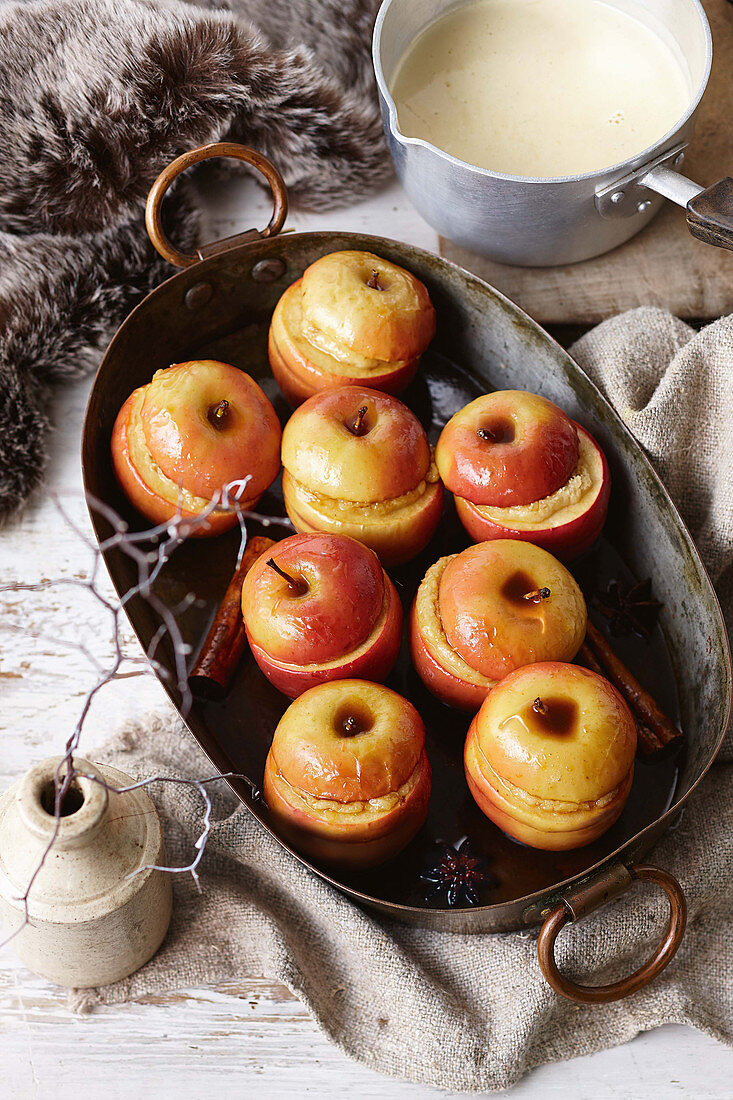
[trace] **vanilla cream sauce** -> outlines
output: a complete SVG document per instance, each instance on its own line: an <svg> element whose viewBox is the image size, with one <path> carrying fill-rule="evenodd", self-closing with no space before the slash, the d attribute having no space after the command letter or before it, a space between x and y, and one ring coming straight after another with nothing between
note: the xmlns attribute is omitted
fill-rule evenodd
<svg viewBox="0 0 733 1100"><path fill-rule="evenodd" d="M481 0L457 8L437 20L416 38L399 62L391 87L402 134L424 139L464 161L505 174L536 177L566 176L602 169L638 153L664 135L688 109L692 94L689 79L669 45L650 26L598 0Z"/></svg>

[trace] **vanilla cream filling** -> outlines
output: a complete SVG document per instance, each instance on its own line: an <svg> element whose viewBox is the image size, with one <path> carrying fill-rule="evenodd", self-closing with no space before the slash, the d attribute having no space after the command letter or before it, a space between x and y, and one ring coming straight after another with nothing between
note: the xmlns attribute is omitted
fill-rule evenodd
<svg viewBox="0 0 733 1100"><path fill-rule="evenodd" d="M303 336L291 335L295 342L305 345L304 352L308 355L310 349L320 352L327 358L319 357L318 365L329 370L328 358L336 361L336 366L346 366L352 374L367 376L376 373L382 373L386 370L394 370L402 366L405 361L389 361L366 357L334 337L308 322L303 316L300 331Z"/></svg>
<svg viewBox="0 0 733 1100"><path fill-rule="evenodd" d="M141 420L141 410L145 397L145 387L141 387L133 402L125 429L131 461L138 474L152 492L179 507L181 511L198 513L209 507L211 502L192 493L166 476L154 460L147 444Z"/></svg>
<svg viewBox="0 0 733 1100"><path fill-rule="evenodd" d="M491 766L485 756L481 753L482 758L491 772L491 780L493 785L503 788L511 799L521 802L528 807L539 811L562 814L567 814L600 810L611 804L618 796L624 784L625 780L608 792L593 800L586 800L577 802L537 797L498 774Z"/></svg>
<svg viewBox="0 0 733 1100"><path fill-rule="evenodd" d="M417 591L415 610L419 632L432 657L445 669L463 681L489 690L497 681L490 679L469 665L450 644L444 630L439 605L439 586L442 575L449 562L458 555L454 554L441 558L429 569Z"/></svg>
<svg viewBox="0 0 733 1100"><path fill-rule="evenodd" d="M587 510L597 493L598 486L602 476L602 468L596 448L586 433L578 431L579 459L575 470L567 482L552 494L542 499L526 504L506 507L473 505L477 512L496 523L513 529L528 530L538 526L545 528L559 526L570 521Z"/></svg>
<svg viewBox="0 0 733 1100"><path fill-rule="evenodd" d="M396 790L385 795L366 800L347 802L340 802L334 799L318 798L294 786L284 777L275 764L275 773L277 780L285 789L285 796L290 805L318 815L324 821L335 823L348 819L362 818L367 815L374 817L379 817L396 809L406 801L416 786L421 769L421 758L419 758L413 771L406 781Z"/></svg>
<svg viewBox="0 0 733 1100"><path fill-rule="evenodd" d="M285 294L276 307L276 314L273 318L275 344L277 340L278 317L284 335L307 361L320 370L336 375L343 374L345 367L351 376L368 378L373 375L396 370L404 366L407 360L387 361L363 355L346 344L311 323L304 314L302 299L302 287L296 283Z"/></svg>
<svg viewBox="0 0 733 1100"><path fill-rule="evenodd" d="M309 505L327 518L339 521L348 513L348 518L361 522L372 520L376 514L383 518L403 509L413 506L423 498L429 487L439 480L438 470L432 457L427 474L415 488L404 494L386 500L364 503L329 497L308 488L288 471L288 475L293 489Z"/></svg>

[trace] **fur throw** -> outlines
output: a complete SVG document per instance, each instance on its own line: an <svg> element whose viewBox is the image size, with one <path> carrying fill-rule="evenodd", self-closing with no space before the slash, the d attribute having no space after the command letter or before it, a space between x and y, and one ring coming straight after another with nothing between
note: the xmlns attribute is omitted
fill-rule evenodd
<svg viewBox="0 0 733 1100"><path fill-rule="evenodd" d="M348 202L383 182L390 172L373 88L369 46L378 0L235 0L219 7L150 0L37 0L0 6L0 512L3 516L24 502L42 475L51 386L90 367L89 349L104 345L135 302L172 272L147 241L142 214L147 190L164 166L183 151L205 142L230 139L255 147L278 163L293 200L316 209ZM165 206L171 237L185 249L194 244L198 223L185 179Z"/></svg>

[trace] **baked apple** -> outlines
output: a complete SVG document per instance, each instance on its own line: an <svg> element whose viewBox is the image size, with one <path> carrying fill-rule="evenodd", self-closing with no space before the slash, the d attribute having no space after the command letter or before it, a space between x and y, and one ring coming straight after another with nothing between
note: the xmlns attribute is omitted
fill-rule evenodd
<svg viewBox="0 0 733 1100"><path fill-rule="evenodd" d="M302 277L284 292L273 313L268 342L270 363L275 378L290 404L297 405L320 390L352 384L392 393L401 392L414 377L420 357L435 333L435 313L424 285L404 269L368 252L342 251L326 255L309 266Z"/></svg>
<svg viewBox="0 0 733 1100"><path fill-rule="evenodd" d="M287 512L297 531L349 534L376 552L385 565L400 564L415 556L428 543L441 517L443 492L425 432L414 414L397 397L353 385L315 394L293 413L285 428L282 441L283 491Z"/></svg>
<svg viewBox="0 0 733 1100"><path fill-rule="evenodd" d="M236 498L238 508L251 509L279 473L281 430L277 415L263 391L248 374L230 365L212 360L195 360L156 371L151 382L135 390L121 408L114 425L111 443L113 464L118 481L133 505L154 524L194 518L209 510L227 486L241 481ZM199 524L194 525L190 533L195 536L215 535L237 524L237 512L223 501Z"/></svg>
<svg viewBox="0 0 733 1100"><path fill-rule="evenodd" d="M410 642L413 665L428 688L443 702L474 713L495 684L510 672L522 666L548 660L569 661L575 656L585 637L587 614L585 602L577 583L565 567L550 554L530 543L506 540L477 544L458 554L443 557L429 569L419 587L410 613Z"/></svg>
<svg viewBox="0 0 733 1100"><path fill-rule="evenodd" d="M293 846L311 858L349 867L361 867L377 865L402 850L425 822L431 786L431 771L425 748L425 728L414 706L391 689L360 679L334 681L309 689L292 703L278 724L266 762L264 778L264 798L281 833Z"/></svg>
<svg viewBox="0 0 733 1100"><path fill-rule="evenodd" d="M385 678L395 664L401 643L402 609L398 594L375 554L356 540L342 535L298 534L285 539L261 556L248 571L242 590L242 611L250 649L261 670L279 690L293 698L311 687L330 680L358 677L379 681Z"/></svg>
<svg viewBox="0 0 733 1100"><path fill-rule="evenodd" d="M465 772L471 793L482 812L507 834L532 847L549 850L565 850L584 846L603 834L619 817L630 791L633 778L637 736L634 719L618 691L602 676L573 664L549 662L530 665L512 672L492 690L471 723L465 746Z"/></svg>
<svg viewBox="0 0 733 1100"><path fill-rule="evenodd" d="M442 431L436 449L436 462L444 485L454 493L457 512L467 532L476 541L504 538L530 541L564 558L572 558L590 548L600 533L607 514L610 492L610 474L605 456L592 436L549 400L524 391L508 390L481 396L454 415Z"/></svg>

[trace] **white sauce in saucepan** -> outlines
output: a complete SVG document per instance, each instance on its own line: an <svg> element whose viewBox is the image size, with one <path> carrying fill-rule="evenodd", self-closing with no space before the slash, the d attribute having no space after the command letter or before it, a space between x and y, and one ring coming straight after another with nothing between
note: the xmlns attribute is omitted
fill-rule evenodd
<svg viewBox="0 0 733 1100"><path fill-rule="evenodd" d="M602 169L638 153L664 135L686 111L692 98L689 79L666 40L642 22L597 0L479 0L451 11L421 32L400 60L391 86L402 134L423 139L467 162L502 173L536 177L566 176Z"/></svg>

